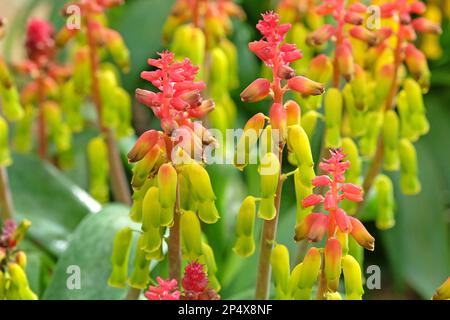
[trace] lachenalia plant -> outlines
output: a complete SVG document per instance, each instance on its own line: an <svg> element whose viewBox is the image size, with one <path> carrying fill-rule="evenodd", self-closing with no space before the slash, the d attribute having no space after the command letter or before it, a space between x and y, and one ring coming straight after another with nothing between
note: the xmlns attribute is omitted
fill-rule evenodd
<svg viewBox="0 0 450 320"><path fill-rule="evenodd" d="M113 196L116 201L127 203L132 202L128 183L117 146L117 138L128 136L134 132L131 126L131 99L126 91L121 87L119 73L116 66L127 73L129 66L129 52L120 34L108 26L105 10L122 4L123 0L77 0L68 3L63 14L70 12L69 7L78 7L80 12L79 25L67 24L56 35L56 45L60 47L66 45L72 38L74 43L70 50L70 55L73 62L73 73L71 79L64 84L63 94L68 112L77 114L81 104L86 101L91 101L95 108L95 123L101 134L89 142L87 149L90 181L90 192L101 203L109 201L110 185ZM83 123L78 114L73 121L73 126L78 127ZM109 54L116 65L105 61Z"/></svg>
<svg viewBox="0 0 450 320"><path fill-rule="evenodd" d="M401 190L406 194L417 194L420 190L420 183L417 177L418 169L416 152L413 143L422 135L428 133L429 127L422 95L428 91L430 74L425 56L413 43L416 39L416 32L435 35L440 33L439 25L419 15L425 12L425 6L422 2L401 0L376 2L368 7L362 3L337 0L330 0L322 3L316 7L316 12L331 17L332 23L326 24L308 36L307 43L311 45L323 45L331 39L333 46L333 58L330 64L325 55L320 55L313 59L309 67L319 75L329 74L332 69L331 88L327 90L323 103L325 123L325 130L323 139L322 156L328 148L343 148L353 165L348 174L350 183L361 183L366 194L374 185L377 202L376 225L381 229L388 229L394 225L393 187L389 177L380 173L382 168L388 171L401 170ZM346 202L342 204L349 214L360 214L364 205ZM365 161L370 163L367 170L363 172L360 157Z"/></svg>
<svg viewBox="0 0 450 320"><path fill-rule="evenodd" d="M198 275L207 271L207 285L199 284L204 292L211 299L217 296L211 293L219 291L220 285L215 276L217 270L213 250L202 235L201 222L208 224L214 223L220 218L215 205L215 197L208 173L204 167L204 151L207 147L214 148L215 140L201 122L196 120L201 119L214 109L212 100L202 100L201 91L205 89L205 83L195 81L199 68L193 65L189 59L176 61L173 52L165 51L159 54L159 59L149 59L148 63L156 70L142 72L141 77L157 88L157 92L140 89L135 90L137 100L149 107L160 121L162 130L148 130L141 135L128 155L129 161L134 164L132 182L133 192L133 203L130 214L131 219L137 223L141 223L134 260L134 270L128 279L128 259L132 238L132 231L129 227L118 233L115 240L112 260L113 270L108 284L121 288L127 283L132 289L129 294L129 298L136 297L136 293L149 285L150 262L163 260L167 254L169 282L159 279L159 287L150 287L148 297L155 297L152 293L162 291L168 286L174 289L181 283L186 290L185 283L181 281L181 269L184 262L197 261L201 266L194 265Z"/></svg>
<svg viewBox="0 0 450 320"><path fill-rule="evenodd" d="M264 78L255 79L240 95L243 102L256 102L270 96L273 100L267 116L262 113L258 113L251 118L244 127L243 134L238 142L235 159L235 166L242 170L251 162L253 148L260 142L259 151L260 196L256 197L250 196L245 199L238 214L236 231L237 237L234 250L237 254L244 257L253 254L255 250L254 237L253 233L256 213L256 201L259 202L258 216L263 219L263 226L261 238L255 295L257 299L265 299L269 298L270 272L270 259L275 240L281 202L283 181L292 174L301 185L296 187L298 192L309 193L310 182L314 175L313 161L308 136L300 124L301 113L299 105L291 100L285 102L285 92L294 91L306 95L319 95L323 93L323 85L301 76L296 76L295 71L289 66L291 62L298 60L302 55L295 45L284 42L291 25L280 23L278 15L272 12L262 14L262 18L257 25L257 29L262 33L262 39L249 43L249 49L260 58L272 72L271 80ZM285 174L281 172L283 155L287 149L293 157L298 168L294 171ZM266 119L270 123L266 127ZM299 215L298 220L303 219Z"/></svg>
<svg viewBox="0 0 450 320"><path fill-rule="evenodd" d="M33 148L33 132L35 127L37 134L37 152L41 159L54 163L60 167L69 167L72 162L72 133L79 131L79 127L74 125L74 110L67 110L65 100L66 93L65 89L65 83L71 75L70 67L58 63L56 59L57 51L53 26L45 20L34 19L29 21L27 28L25 44L27 55L27 59L19 63L16 67L18 71L28 76L29 80L21 91L21 99L25 110L23 118L19 120L15 128L14 141L14 148L21 153L29 153ZM81 113L77 112L75 117L79 117Z"/></svg>
<svg viewBox="0 0 450 320"><path fill-rule="evenodd" d="M242 19L245 15L242 9L232 0L179 0L174 4L171 14L168 18L164 27L163 34L164 40L171 43L170 47L172 52L178 57L187 57L200 68L197 78L204 81L207 85L207 90L202 94L206 97L213 99L216 107L208 116L211 127L219 129L225 134L225 129L233 127L236 117L236 106L230 95L231 90L239 86L237 50L235 46L227 37L232 31L231 17L237 17Z"/></svg>

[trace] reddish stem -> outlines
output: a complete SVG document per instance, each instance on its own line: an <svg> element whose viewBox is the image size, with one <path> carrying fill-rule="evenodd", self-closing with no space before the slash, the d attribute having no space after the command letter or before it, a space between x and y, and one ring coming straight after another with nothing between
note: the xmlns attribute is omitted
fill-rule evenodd
<svg viewBox="0 0 450 320"><path fill-rule="evenodd" d="M95 39L93 33L94 23L88 15L87 20L87 38L89 50L89 56L91 72L92 98L96 107L97 119L97 124L103 135L108 148L108 158L110 169L110 178L114 197L117 201L128 204L131 204L131 196L129 188L129 184L125 173L115 139L114 132L110 129L104 126L102 122L102 102L100 94L100 89L98 77L99 63Z"/></svg>
<svg viewBox="0 0 450 320"><path fill-rule="evenodd" d="M264 221L261 239L258 272L256 287L255 298L259 300L265 300L269 298L269 291L271 275L271 270L270 259L273 247L275 241L278 221L280 211L281 197L283 181L281 169L284 146L284 142L280 142L278 152L278 156L280 167L279 177L274 201L276 212L274 219ZM281 62L279 59L275 59L273 69L272 68L273 76L272 89L274 102L282 104L283 100L284 92L281 86L281 80L278 75ZM277 45L274 44L275 56L279 57L279 53Z"/></svg>
<svg viewBox="0 0 450 320"><path fill-rule="evenodd" d="M48 144L47 137L47 133L45 119L44 110L43 110L45 99L45 88L44 79L42 74L40 74L37 79L38 103L38 153L39 157L43 160L48 160L47 155Z"/></svg>
<svg viewBox="0 0 450 320"><path fill-rule="evenodd" d="M13 208L13 204L10 190L9 185L7 169L4 167L0 167L0 217L4 222L4 220L12 218L14 209Z"/></svg>

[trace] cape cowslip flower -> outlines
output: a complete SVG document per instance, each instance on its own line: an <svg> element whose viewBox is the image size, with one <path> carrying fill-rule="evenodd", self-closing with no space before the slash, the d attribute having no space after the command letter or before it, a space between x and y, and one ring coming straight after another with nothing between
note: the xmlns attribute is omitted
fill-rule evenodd
<svg viewBox="0 0 450 320"><path fill-rule="evenodd" d="M13 219L8 219L4 221L4 222L1 234L0 235L0 247L6 248L10 248L15 246L15 241L13 241L13 236L16 230L17 226Z"/></svg>
<svg viewBox="0 0 450 320"><path fill-rule="evenodd" d="M354 184L345 182L345 173L350 166L350 162L344 160L345 156L340 149L331 151L331 157L323 161L319 164L320 169L327 173L327 175L317 176L312 180L312 184L316 187L330 187L324 196L312 194L303 199L302 206L306 208L323 203L325 209L330 214L313 213L307 216L296 228L296 234L295 239L298 241L303 239L307 239L313 241L320 241L327 231L329 237L334 237L338 229L342 232L350 235L362 246L369 250L374 250L374 239L368 232L359 220L353 217L348 216L343 209L339 207L339 203L345 199L354 202L358 202L363 201L363 193L362 188Z"/></svg>
<svg viewBox="0 0 450 320"><path fill-rule="evenodd" d="M169 280L164 280L158 276L157 278L158 286L149 286L148 291L143 295L149 300L180 300L180 292L177 286L177 282L175 279Z"/></svg>

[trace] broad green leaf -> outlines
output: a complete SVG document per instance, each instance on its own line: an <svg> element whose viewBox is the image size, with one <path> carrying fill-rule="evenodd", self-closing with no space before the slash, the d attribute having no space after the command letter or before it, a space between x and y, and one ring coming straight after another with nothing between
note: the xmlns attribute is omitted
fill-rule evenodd
<svg viewBox="0 0 450 320"><path fill-rule="evenodd" d="M44 163L35 156L14 155L14 164L8 168L10 183L14 204L18 219L26 218L32 221L32 225L28 233L28 238L35 244L53 256L59 256L65 249L70 235L85 216L90 213L99 211L100 205L83 190L75 185L52 165Z"/></svg>
<svg viewBox="0 0 450 320"><path fill-rule="evenodd" d="M129 208L123 205L115 204L111 204L105 206L101 211L96 214L86 217L74 233L67 249L60 258L55 269L50 283L43 297L45 299L120 299L124 297L126 293L126 289L120 289L109 287L107 281L111 271L111 264L110 259L112 251L114 237L117 231L125 226L129 226L134 229L139 230L137 225L133 224L128 216ZM67 285L68 277L75 273L68 273L68 267L73 266L79 267L80 273L80 289L69 289Z"/></svg>

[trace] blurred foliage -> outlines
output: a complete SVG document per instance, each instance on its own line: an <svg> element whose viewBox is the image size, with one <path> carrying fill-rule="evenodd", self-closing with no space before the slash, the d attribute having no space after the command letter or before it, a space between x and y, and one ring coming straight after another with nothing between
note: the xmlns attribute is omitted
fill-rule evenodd
<svg viewBox="0 0 450 320"><path fill-rule="evenodd" d="M24 246L29 252L28 274L32 288L42 297L45 287L50 283L43 297L50 299L113 299L123 297L124 291L108 287L106 283L110 270L110 255L115 231L129 223L126 206L108 205L96 214L101 208L82 188L87 188L86 162L83 152L88 139L96 133L88 131L75 137L75 167L64 174L32 157L16 156L9 171L15 206L20 218L26 217L34 222ZM444 55L438 60L430 63L432 70L432 88L426 96L427 113L431 124L431 130L417 145L423 191L415 196L405 196L396 190L396 226L388 231L376 231L373 224L369 224L370 231L376 235L377 245L375 252L366 254L366 264L379 264L382 271L382 289L373 296L381 298L412 290L423 298L430 298L435 289L448 276L450 269L449 211L450 207L450 139L450 108L450 45L449 22L445 21L441 40ZM252 298L258 255L243 260L230 250L233 243L235 216L245 194L257 194L259 179L254 168L249 168L243 175L231 167L211 166L210 171L222 218L216 225L208 227L206 231L210 244L214 247L223 289L221 294L224 299ZM139 75L140 71L147 69L146 59L163 49L160 37L162 26L174 0L127 0L125 6L112 10L110 14L111 23L123 36L131 52L132 69L123 79L125 88L132 94L137 87L143 87ZM247 47L247 42L255 38L254 25L262 12L270 8L271 0L241 0L249 20L236 23L232 39L238 48L239 56L241 87L245 86L260 73L260 66ZM61 26L64 20L58 15L64 1L30 0L12 23L5 48L7 54L14 41L23 41L23 27L34 7L45 2L51 8L50 15L56 26ZM285 186L277 241L286 245L294 253L297 247L293 240L295 213L292 183L288 181ZM67 266L72 264L80 265L82 272L82 290L66 290ZM250 106L239 101L240 88L232 93L239 110L239 126L260 108L268 108L264 103ZM312 147L317 161L321 135L319 131L312 140ZM120 142L123 155L133 142L133 138ZM137 104L136 109L152 120L151 111ZM374 206L368 204L364 216L370 216ZM398 189L398 175L393 175L394 186ZM142 130L152 127L156 123L149 121ZM368 289L365 296L369 298L373 295ZM155 274L163 269L155 268Z"/></svg>

